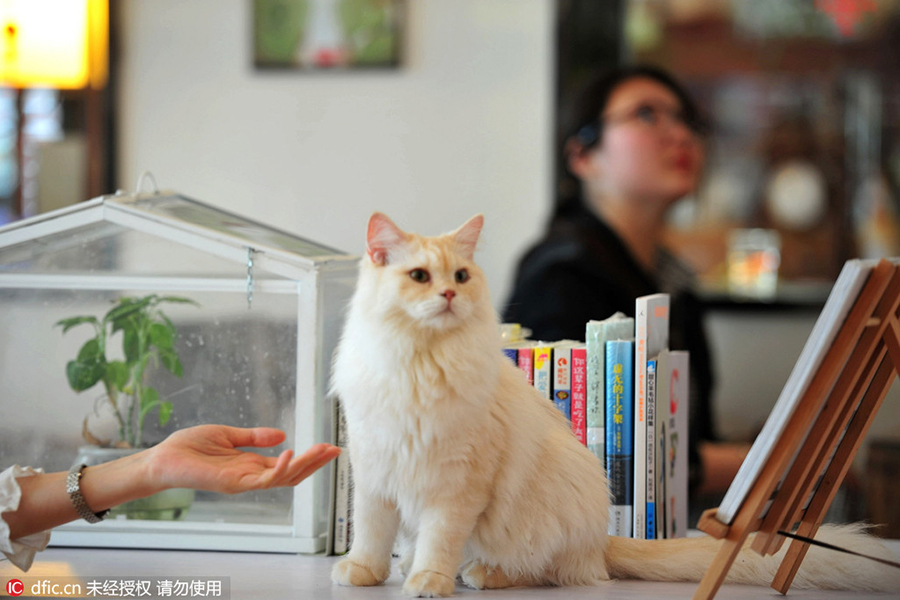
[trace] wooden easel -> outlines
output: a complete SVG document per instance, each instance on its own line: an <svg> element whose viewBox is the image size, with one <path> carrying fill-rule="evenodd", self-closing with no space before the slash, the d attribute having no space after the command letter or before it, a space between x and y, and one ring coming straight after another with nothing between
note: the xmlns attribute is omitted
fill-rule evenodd
<svg viewBox="0 0 900 600"><path fill-rule="evenodd" d="M729 525L716 519L716 509L705 510L697 527L714 537L723 539L723 544L693 596L694 600L711 600L717 592L742 546L752 532L757 532L751 547L762 555L773 554L779 550L785 538L776 532L783 530L807 537L814 536L890 386L900 369L900 322L897 315L900 304L900 269L889 260L881 260L872 270L809 385L802 395L755 482ZM809 546L806 542L792 540L772 584L774 589L786 595Z"/></svg>

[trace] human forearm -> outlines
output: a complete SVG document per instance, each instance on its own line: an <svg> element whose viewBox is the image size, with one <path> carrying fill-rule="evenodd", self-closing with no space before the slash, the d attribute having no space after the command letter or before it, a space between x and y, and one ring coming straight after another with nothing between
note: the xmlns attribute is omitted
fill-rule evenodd
<svg viewBox="0 0 900 600"><path fill-rule="evenodd" d="M286 439L283 431L270 428L238 428L219 425L201 425L176 432L154 447L123 458L84 469L80 482L82 495L90 510L97 513L131 500L145 497L168 488L185 487L223 493L238 493L258 489L296 485L338 455L341 450L328 444L316 444L297 457L292 450L285 450L275 458L240 449L244 447L264 448L278 445ZM2 513L2 518L9 524L11 540L49 529L76 519L78 515L66 490L66 472L16 478L22 493L17 511Z"/></svg>
<svg viewBox="0 0 900 600"><path fill-rule="evenodd" d="M79 517L66 490L66 471L25 477L17 479L21 492L18 510L1 514L10 529L10 539L16 539L75 520ZM147 468L146 453L142 452L131 456L111 462L85 468L80 481L82 494L91 511L99 512L120 504L158 491L146 476Z"/></svg>

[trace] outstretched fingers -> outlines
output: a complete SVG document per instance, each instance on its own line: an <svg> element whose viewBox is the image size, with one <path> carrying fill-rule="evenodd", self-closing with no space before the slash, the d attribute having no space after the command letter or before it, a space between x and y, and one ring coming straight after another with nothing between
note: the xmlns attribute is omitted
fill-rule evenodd
<svg viewBox="0 0 900 600"><path fill-rule="evenodd" d="M282 452L278 457L272 469L267 475L267 487L275 487L285 485L285 480L289 470L291 460L293 457L293 450L287 449Z"/></svg>
<svg viewBox="0 0 900 600"><path fill-rule="evenodd" d="M290 478L285 485L295 486L336 457L341 453L341 449L332 445L323 443L315 445L293 460L293 468L289 470Z"/></svg>
<svg viewBox="0 0 900 600"><path fill-rule="evenodd" d="M223 426L222 430L231 445L235 447L269 447L277 445L283 442L286 438L285 432L279 429L270 427L263 427L243 428L227 426Z"/></svg>
<svg viewBox="0 0 900 600"><path fill-rule="evenodd" d="M340 453L340 449L329 444L320 443L313 446L302 454L295 457L292 450L285 450L275 459L268 459L268 468L259 481L259 485L266 488L288 486L295 486L333 459Z"/></svg>

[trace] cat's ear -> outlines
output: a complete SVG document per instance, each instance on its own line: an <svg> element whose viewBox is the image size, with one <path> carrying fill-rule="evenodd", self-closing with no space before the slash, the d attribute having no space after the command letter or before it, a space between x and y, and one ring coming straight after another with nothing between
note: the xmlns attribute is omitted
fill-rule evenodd
<svg viewBox="0 0 900 600"><path fill-rule="evenodd" d="M394 249L407 241L407 234L398 227L384 214L376 212L370 218L367 231L367 254L373 263L380 266L387 264L389 253Z"/></svg>
<svg viewBox="0 0 900 600"><path fill-rule="evenodd" d="M478 214L470 219L458 229L451 234L453 236L459 251L466 259L472 260L484 222L484 215Z"/></svg>

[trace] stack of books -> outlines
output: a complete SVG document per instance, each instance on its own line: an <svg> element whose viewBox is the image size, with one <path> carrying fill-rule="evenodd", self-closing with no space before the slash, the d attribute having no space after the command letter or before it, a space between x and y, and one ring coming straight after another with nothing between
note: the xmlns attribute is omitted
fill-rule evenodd
<svg viewBox="0 0 900 600"><path fill-rule="evenodd" d="M687 480L689 369L689 352L668 349L670 298L668 294L654 294L636 299L634 318L617 313L601 321L591 321L586 324L584 343L567 340L552 342L518 340L509 342L503 350L523 372L525 377L570 420L574 435L594 453L607 470L612 500L609 529L611 535L649 539L683 537L687 530L688 501Z"/></svg>

